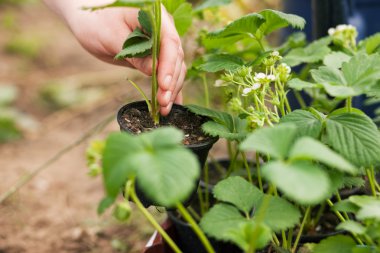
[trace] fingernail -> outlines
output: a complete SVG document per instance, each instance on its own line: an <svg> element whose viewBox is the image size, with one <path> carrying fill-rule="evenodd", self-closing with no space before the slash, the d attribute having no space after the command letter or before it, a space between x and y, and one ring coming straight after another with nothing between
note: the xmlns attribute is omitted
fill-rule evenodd
<svg viewBox="0 0 380 253"><path fill-rule="evenodd" d="M172 109L173 102L170 102L166 108L167 108L170 113L171 107Z"/></svg>
<svg viewBox="0 0 380 253"><path fill-rule="evenodd" d="M169 89L172 78L172 76L171 75L167 75L164 80L164 84L163 84L165 89Z"/></svg>
<svg viewBox="0 0 380 253"><path fill-rule="evenodd" d="M171 91L166 91L163 97L164 101L168 103L171 99L172 93Z"/></svg>

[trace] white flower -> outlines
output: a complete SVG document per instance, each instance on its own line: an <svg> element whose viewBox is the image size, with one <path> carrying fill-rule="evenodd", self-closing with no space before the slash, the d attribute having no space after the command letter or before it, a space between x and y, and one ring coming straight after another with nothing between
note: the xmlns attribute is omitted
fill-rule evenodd
<svg viewBox="0 0 380 253"><path fill-rule="evenodd" d="M219 79L217 80L216 80L214 85L215 87L219 87L224 86L225 82L223 80Z"/></svg>
<svg viewBox="0 0 380 253"><path fill-rule="evenodd" d="M252 88L244 88L242 94L242 96L248 96L248 95L252 90Z"/></svg>
<svg viewBox="0 0 380 253"><path fill-rule="evenodd" d="M266 78L266 75L264 73L260 72L261 73L255 73L254 80L258 82L259 81Z"/></svg>
<svg viewBox="0 0 380 253"><path fill-rule="evenodd" d="M271 54L271 56L279 56L279 52L277 51L273 51Z"/></svg>
<svg viewBox="0 0 380 253"><path fill-rule="evenodd" d="M259 83L254 83L252 86L252 90L256 90L260 88L261 86L261 84Z"/></svg>
<svg viewBox="0 0 380 253"><path fill-rule="evenodd" d="M286 74L287 72L289 74L291 71L290 65L289 67L286 63L283 63L281 64L282 68L286 70Z"/></svg>
<svg viewBox="0 0 380 253"><path fill-rule="evenodd" d="M267 76L267 80L268 79L271 81L275 81L275 76L271 74Z"/></svg>
<svg viewBox="0 0 380 253"><path fill-rule="evenodd" d="M335 34L336 30L335 28L329 28L328 30L328 34L331 36L333 36Z"/></svg>
<svg viewBox="0 0 380 253"><path fill-rule="evenodd" d="M349 27L345 24L340 24L342 25L338 25L336 28L337 31L343 31L347 29Z"/></svg>

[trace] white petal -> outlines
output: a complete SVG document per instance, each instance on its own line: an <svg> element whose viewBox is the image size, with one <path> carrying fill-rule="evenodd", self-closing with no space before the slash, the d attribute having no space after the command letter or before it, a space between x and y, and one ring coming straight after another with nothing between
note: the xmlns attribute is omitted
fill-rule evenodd
<svg viewBox="0 0 380 253"><path fill-rule="evenodd" d="M328 34L331 36L333 36L335 34L336 30L335 28L329 28L328 30Z"/></svg>
<svg viewBox="0 0 380 253"><path fill-rule="evenodd" d="M261 84L259 83L255 83L252 85L252 89L255 90L259 89L261 86Z"/></svg>

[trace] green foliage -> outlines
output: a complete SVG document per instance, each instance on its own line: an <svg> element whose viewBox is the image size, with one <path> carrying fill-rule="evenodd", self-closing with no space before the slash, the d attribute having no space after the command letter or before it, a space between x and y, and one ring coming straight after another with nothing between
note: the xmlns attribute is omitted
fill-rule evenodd
<svg viewBox="0 0 380 253"><path fill-rule="evenodd" d="M237 41L244 37L254 36L256 32L259 28L265 21L264 17L261 15L256 13L252 13L235 20L222 29L212 32L208 33L207 37L210 39L220 39L225 38L232 39Z"/></svg>
<svg viewBox="0 0 380 253"><path fill-rule="evenodd" d="M313 253L347 253L352 252L352 249L357 246L355 242L351 237L342 235L336 235L338 236L333 236L321 241L318 245L314 248Z"/></svg>
<svg viewBox="0 0 380 253"><path fill-rule="evenodd" d="M328 46L331 42L331 38L324 38L317 40L307 46L303 48L296 48L292 50L284 57L282 61L292 67L298 65L302 63L314 63L323 60L325 56L329 54L331 51L329 47Z"/></svg>
<svg viewBox="0 0 380 253"><path fill-rule="evenodd" d="M230 177L218 183L213 190L215 198L224 202L232 204L242 211L242 212L249 213L252 209L254 205L262 196L262 192L258 188L254 187L247 181L240 177Z"/></svg>
<svg viewBox="0 0 380 253"><path fill-rule="evenodd" d="M321 168L308 161L297 161L290 164L278 161L273 162L269 162L263 166L263 176L272 183L276 185L287 197L301 204L310 205L319 203L329 197L331 193L329 190L331 186L331 182L327 173Z"/></svg>
<svg viewBox="0 0 380 253"><path fill-rule="evenodd" d="M98 141L92 141L86 151L87 168L88 167L90 169L89 174L90 176L94 177L98 175L102 172L102 169L101 164L105 143L106 142L97 140Z"/></svg>
<svg viewBox="0 0 380 253"><path fill-rule="evenodd" d="M356 234L361 235L365 233L365 227L359 223L351 220L350 220L343 222L339 224L336 228L338 230L345 230Z"/></svg>
<svg viewBox="0 0 380 253"><path fill-rule="evenodd" d="M143 33L140 28L136 28L133 32L129 34L127 39L126 40L123 45L123 49L115 56L115 59L134 58L132 57L141 58L145 57L150 54L151 54L151 50L153 45L153 39L149 36Z"/></svg>
<svg viewBox="0 0 380 253"><path fill-rule="evenodd" d="M288 84L289 87L299 91L310 88L317 88L318 86L316 84L304 81L298 78L294 78L289 81Z"/></svg>
<svg viewBox="0 0 380 253"><path fill-rule="evenodd" d="M365 49L365 50L367 54L371 54L377 52L379 52L380 46L380 33L377 33L373 35L360 42L359 47Z"/></svg>
<svg viewBox="0 0 380 253"><path fill-rule="evenodd" d="M21 138L22 134L22 133L17 126L14 120L11 119L11 118L0 116L0 143L9 141Z"/></svg>
<svg viewBox="0 0 380 253"><path fill-rule="evenodd" d="M327 165L332 168L335 168L340 171L352 174L358 173L358 169L356 168L341 156L333 151L323 144L309 137L303 137L298 139L292 148L289 155L290 159L300 159L313 160L318 161Z"/></svg>
<svg viewBox="0 0 380 253"><path fill-rule="evenodd" d="M215 186L214 195L220 201L229 203L231 204L220 203L211 208L209 212L205 214L200 223L201 227L208 235L220 240L225 240L233 242L241 248L245 250L253 245L257 248L262 248L270 241L271 237L272 231L278 231L292 227L299 221L300 213L298 209L282 198L269 195L263 193L257 188L240 177L230 177L220 182ZM254 207L253 217L251 217L251 212Z"/></svg>
<svg viewBox="0 0 380 253"><path fill-rule="evenodd" d="M259 38L260 38L276 30L289 26L299 29L303 29L305 25L306 21L301 17L293 14L288 14L275 10L267 9L260 12L258 13L263 16L265 20L265 23L260 27L259 32L255 35Z"/></svg>
<svg viewBox="0 0 380 253"><path fill-rule="evenodd" d="M201 64L199 67L200 70L213 73L215 72L222 71L233 71L243 66L244 64L243 60L239 57L234 55L224 54L213 54L205 59L205 63Z"/></svg>
<svg viewBox="0 0 380 253"><path fill-rule="evenodd" d="M317 70L311 70L312 77L317 83L321 84L330 96L344 98L365 94L376 84L380 78L380 57L378 54L368 55L361 53L351 58L348 62L342 63L342 70L332 67L323 66L318 68Z"/></svg>
<svg viewBox="0 0 380 253"><path fill-rule="evenodd" d="M342 52L332 52L324 57L323 62L324 65L331 68L337 68L337 69L341 68L343 63L346 62L348 62L350 59L352 57Z"/></svg>
<svg viewBox="0 0 380 253"><path fill-rule="evenodd" d="M240 145L240 149L246 151L255 150L264 154L269 154L272 158L281 159L285 159L289 151L289 147L293 144L297 133L297 128L292 124L282 124L275 127L258 129L253 133L248 136Z"/></svg>
<svg viewBox="0 0 380 253"><path fill-rule="evenodd" d="M318 117L314 114L308 111L304 110L296 110L281 118L281 123L293 123L297 128L297 135L300 136L310 136L314 138L318 138L319 137L322 130L323 124L323 122L320 117Z"/></svg>
<svg viewBox="0 0 380 253"><path fill-rule="evenodd" d="M345 158L358 166L368 166L380 163L380 145L379 147L380 139L380 134L377 129L377 127L368 116L362 114L352 113L341 113L343 114L333 115L326 119L326 139L328 144Z"/></svg>
<svg viewBox="0 0 380 253"><path fill-rule="evenodd" d="M257 41L261 41L264 36L276 30L284 27L291 26L297 28L303 29L305 24L305 20L298 16L290 14L283 13L279 11L272 10L264 10L258 13L252 13L235 20L229 24L225 27L216 31L208 33L207 38L210 39L225 39L229 43L233 43L242 39L247 38L252 38Z"/></svg>
<svg viewBox="0 0 380 253"><path fill-rule="evenodd" d="M157 130L135 136L124 133L115 133L110 135L106 142L103 159L103 174L106 193L108 198L114 199L120 191L120 187L129 179L136 177L137 183L147 196L159 205L166 206L173 206L177 203L185 200L194 188L196 181L199 176L199 165L195 157L190 151L180 144L183 137L182 133L178 130L170 128L159 128Z"/></svg>
<svg viewBox="0 0 380 253"><path fill-rule="evenodd" d="M203 2L194 8L194 13L198 13L201 12L206 9L213 8L229 4L233 0L204 0Z"/></svg>
<svg viewBox="0 0 380 253"><path fill-rule="evenodd" d="M202 125L202 130L211 136L218 136L222 138L226 138L228 140L243 140L248 133L246 129L247 124L246 120L238 118L239 117L234 117L227 113L213 110L199 106L195 105L187 105L186 107L192 112L196 114L208 117L213 120L207 122Z"/></svg>
<svg viewBox="0 0 380 253"><path fill-rule="evenodd" d="M176 28L180 36L184 35L192 24L192 5L184 0L163 0L162 3L165 7L168 12L172 15Z"/></svg>

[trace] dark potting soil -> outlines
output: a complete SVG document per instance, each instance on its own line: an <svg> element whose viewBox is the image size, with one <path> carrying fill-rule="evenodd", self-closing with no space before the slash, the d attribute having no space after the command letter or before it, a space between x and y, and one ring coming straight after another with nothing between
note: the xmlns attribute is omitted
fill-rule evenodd
<svg viewBox="0 0 380 253"><path fill-rule="evenodd" d="M148 111L132 108L125 111L123 115L124 123L123 121L124 126L128 129L133 133L137 134L150 131L156 128L164 126L173 126L183 131L185 135L183 142L183 144L187 145L196 144L202 143L207 141L211 138L203 133L201 126L205 122L205 118L192 113L188 111L173 110L167 117L161 117L159 125L155 125Z"/></svg>

